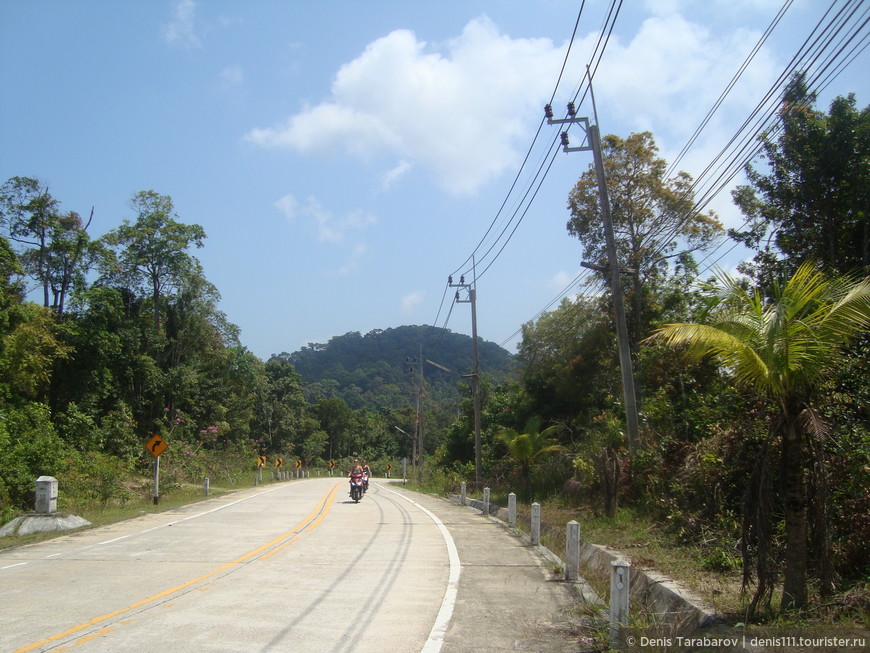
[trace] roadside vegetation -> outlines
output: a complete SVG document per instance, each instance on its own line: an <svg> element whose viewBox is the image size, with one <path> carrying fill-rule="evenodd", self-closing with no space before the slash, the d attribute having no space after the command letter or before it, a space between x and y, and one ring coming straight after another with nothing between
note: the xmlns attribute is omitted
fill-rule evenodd
<svg viewBox="0 0 870 653"><path fill-rule="evenodd" d="M870 107L860 109L854 96L838 98L823 112L798 75L784 93L779 130L762 142L762 155L747 168L748 183L732 195L746 222L727 232L714 213L697 208L690 175L668 172L652 134L609 135L601 139L619 258L627 273L623 287L640 419L637 447L628 447L611 297L604 272L590 274L586 289L524 326L516 357L486 346L497 373L480 378L480 469L475 470L474 403L468 384L430 375L424 388L420 347L443 336L428 326L347 335L262 362L241 344L239 331L218 308L220 296L191 252L206 245L204 229L180 222L170 198L152 190L136 192L131 200L132 217L97 239L87 234L94 213L65 211L42 182L15 176L0 187L0 524L33 507L33 481L42 474L59 478L59 508L100 524L151 510L149 438L157 434L170 445L161 463L161 508L198 497L207 476L213 493L250 486L262 455L270 472L280 458L286 467L344 471L352 457L367 458L378 476L401 477L402 458L414 483L422 448L423 490L455 493L463 480L473 493L488 485L498 497L515 491L522 505L541 502L553 550L562 546L566 521L579 520L587 540L624 550L636 560L681 580L735 623L845 623L867 627L870 613L870 272ZM590 167L568 193L567 232L578 239L583 259L606 271L595 173ZM731 240L755 252L733 275L700 265L716 245ZM463 358L451 350L450 368L464 370ZM42 302L29 301L35 285Z"/></svg>

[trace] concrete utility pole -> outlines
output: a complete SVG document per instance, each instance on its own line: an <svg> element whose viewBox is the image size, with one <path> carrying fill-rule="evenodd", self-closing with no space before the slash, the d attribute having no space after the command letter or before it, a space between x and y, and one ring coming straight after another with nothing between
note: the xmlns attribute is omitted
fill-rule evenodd
<svg viewBox="0 0 870 653"><path fill-rule="evenodd" d="M418 431L419 447L420 465L418 471L418 483L422 484L423 476L424 450L424 425L423 402L425 396L424 373L424 365L422 351L422 344L419 345L419 378L418 401Z"/></svg>
<svg viewBox="0 0 870 653"><path fill-rule="evenodd" d="M413 381L415 389L416 401L416 408L415 431L412 438L413 444L413 463L417 471L418 482L422 482L422 471L424 454L423 449L423 397L425 397L423 383L423 368L422 345L421 343L419 357L406 356L406 361L410 366L408 371L415 376L419 372L419 378L414 378ZM415 368L416 364L419 368Z"/></svg>
<svg viewBox="0 0 870 653"><path fill-rule="evenodd" d="M565 119L554 119L550 104L544 108L548 124L578 124L586 132L588 145L577 147L569 147L568 135L567 131L561 133L561 140L564 152L592 151L598 184L606 247L608 258L610 285L615 315L626 418L627 434L629 449L632 453L636 451L639 431L639 423L628 335L624 310L620 272L615 242L604 168L601 152L599 129L597 125L590 125L588 117L577 117L573 103L569 103L567 108L569 117Z"/></svg>
<svg viewBox="0 0 870 653"><path fill-rule="evenodd" d="M470 303L472 316L472 347L473 361L472 374L463 376L463 378L471 378L474 410L475 471L475 483L478 488L481 482L481 417L479 375L479 363L477 329L476 308L476 291L475 284L466 284L463 275L458 284L454 284L450 276L448 280L448 286L466 289L468 293L468 299L461 299L458 289L454 301L458 303Z"/></svg>

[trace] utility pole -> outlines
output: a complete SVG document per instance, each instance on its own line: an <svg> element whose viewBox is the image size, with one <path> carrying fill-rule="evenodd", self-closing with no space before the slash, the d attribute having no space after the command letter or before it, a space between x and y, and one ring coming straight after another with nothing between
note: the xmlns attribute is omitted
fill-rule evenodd
<svg viewBox="0 0 870 653"><path fill-rule="evenodd" d="M472 349L473 359L472 374L463 376L463 378L471 378L474 410L475 472L475 484L479 487L481 483L481 410L480 406L479 365L476 308L476 284L465 283L464 274L457 285L453 283L452 276L448 278L448 286L468 290L468 299L460 299L460 290L457 290L454 302L459 303L470 303L472 316Z"/></svg>
<svg viewBox="0 0 870 653"><path fill-rule="evenodd" d="M424 454L424 433L423 400L425 396L422 346L422 342L419 346L419 357L406 356L406 361L410 366L408 371L414 374L419 373L418 379L415 379L416 395L416 413L415 434L413 438L414 446L414 461L416 466L418 478L418 482L422 483L422 477Z"/></svg>
<svg viewBox="0 0 870 653"><path fill-rule="evenodd" d="M630 452L634 453L637 448L639 429L639 423L629 342L623 302L621 278L615 242L603 161L601 153L600 136L597 124L590 125L588 117L577 117L573 101L567 107L569 117L565 119L554 119L551 105L545 105L545 114L548 124L577 124L586 132L588 145L570 148L567 131L562 131L561 140L564 153L592 150L598 186L608 261L611 292L615 316L626 419L627 437Z"/></svg>
<svg viewBox="0 0 870 653"><path fill-rule="evenodd" d="M418 469L418 483L422 485L423 475L424 449L424 424L423 401L425 396L424 381L424 365L422 351L422 342L419 346L419 377L418 400L418 431L419 447L420 465Z"/></svg>

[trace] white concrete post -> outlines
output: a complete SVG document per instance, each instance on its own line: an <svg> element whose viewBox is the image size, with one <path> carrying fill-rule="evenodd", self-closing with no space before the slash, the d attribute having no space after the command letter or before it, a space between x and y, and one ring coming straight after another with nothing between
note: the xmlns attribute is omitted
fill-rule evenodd
<svg viewBox="0 0 870 653"><path fill-rule="evenodd" d="M35 512L42 514L53 514L57 512L58 482L56 478L48 476L39 476L35 483Z"/></svg>
<svg viewBox="0 0 870 653"><path fill-rule="evenodd" d="M467 486L466 482L461 482L460 495L460 505L466 505L466 490Z"/></svg>
<svg viewBox="0 0 870 653"><path fill-rule="evenodd" d="M629 621L630 562L622 560L611 561L610 608L610 647L616 649L624 647L625 631Z"/></svg>
<svg viewBox="0 0 870 653"><path fill-rule="evenodd" d="M541 511L541 507L539 503L533 503L531 506L531 541L532 545L540 545L540 531Z"/></svg>
<svg viewBox="0 0 870 653"><path fill-rule="evenodd" d="M516 506L516 494L511 492L508 496L508 522L509 526L514 527L516 526L517 507Z"/></svg>
<svg viewBox="0 0 870 653"><path fill-rule="evenodd" d="M210 478L206 477L203 484L204 496L208 496L209 494L209 479Z"/></svg>
<svg viewBox="0 0 870 653"><path fill-rule="evenodd" d="M580 524L573 520L567 523L566 534L566 558L565 579L569 581L574 581L579 579L580 541Z"/></svg>
<svg viewBox="0 0 870 653"><path fill-rule="evenodd" d="M489 516L490 498L490 488L485 487L483 491L483 514Z"/></svg>

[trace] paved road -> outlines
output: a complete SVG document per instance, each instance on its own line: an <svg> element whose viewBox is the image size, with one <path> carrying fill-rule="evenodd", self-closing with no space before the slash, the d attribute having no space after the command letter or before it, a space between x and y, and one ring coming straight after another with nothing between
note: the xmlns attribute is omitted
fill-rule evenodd
<svg viewBox="0 0 870 653"><path fill-rule="evenodd" d="M180 651L407 652L576 651L567 636L563 613L573 602L570 587L547 580L547 566L523 542L477 511L376 481L359 505L350 501L344 479L310 479L242 491L178 509L0 552L0 651Z"/></svg>

